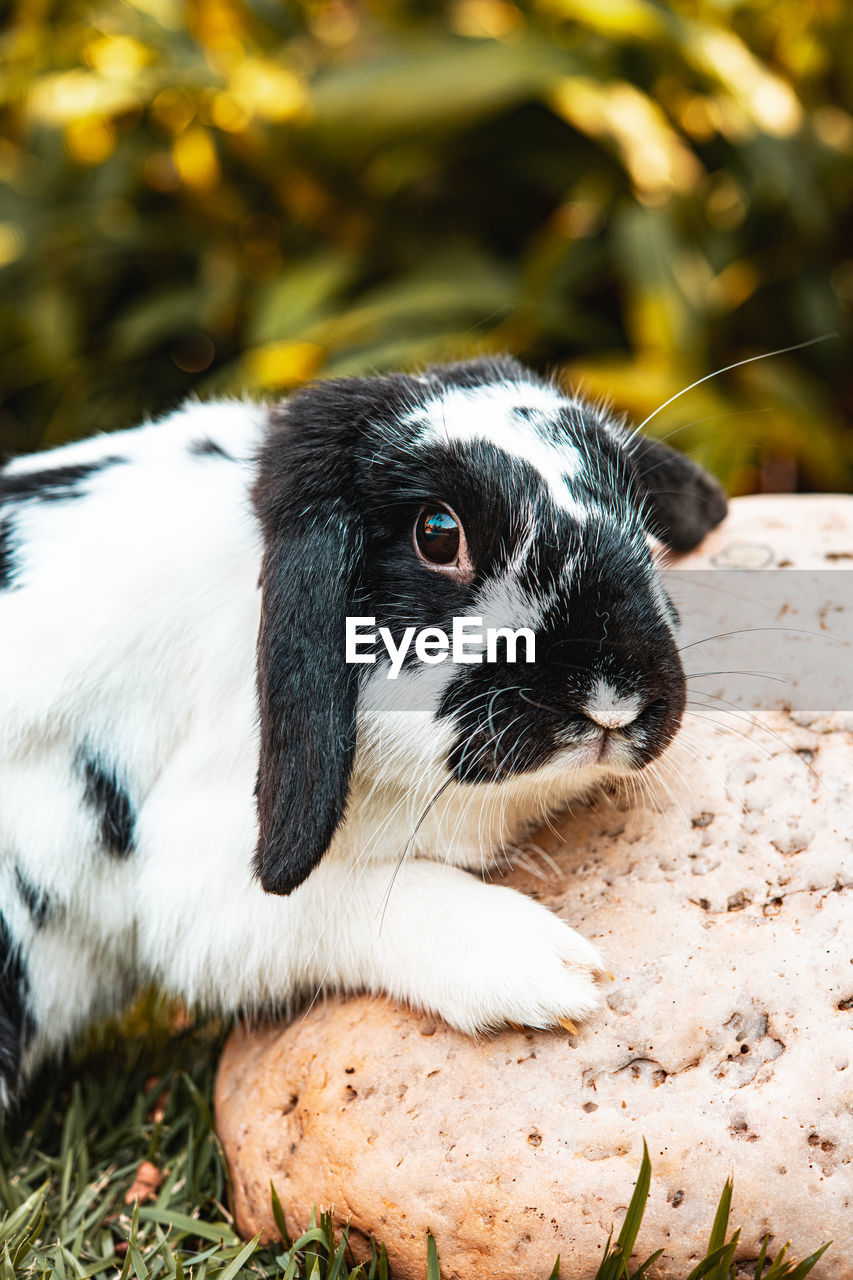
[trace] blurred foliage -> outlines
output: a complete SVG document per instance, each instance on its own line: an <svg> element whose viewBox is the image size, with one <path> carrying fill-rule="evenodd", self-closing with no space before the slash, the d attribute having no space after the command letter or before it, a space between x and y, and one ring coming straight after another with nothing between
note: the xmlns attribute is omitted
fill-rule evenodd
<svg viewBox="0 0 853 1280"><path fill-rule="evenodd" d="M710 370L832 330L840 336L800 352L746 366L701 385L656 417L650 428L694 452L734 490L850 487L853 456L850 314L853 300L853 8L841 0L298 0L17 0L0 40L0 450L21 451L120 426L167 407L191 390L285 391L309 377L385 370L488 350L508 350L610 399L637 419Z"/></svg>

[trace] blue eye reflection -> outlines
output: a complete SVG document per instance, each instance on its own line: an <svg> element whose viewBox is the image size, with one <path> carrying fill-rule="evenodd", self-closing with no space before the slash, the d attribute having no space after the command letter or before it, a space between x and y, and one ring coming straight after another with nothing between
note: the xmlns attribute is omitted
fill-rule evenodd
<svg viewBox="0 0 853 1280"><path fill-rule="evenodd" d="M449 513L438 511L427 515L424 522L424 535L427 539L432 540L446 533L454 534L458 528L456 521Z"/></svg>

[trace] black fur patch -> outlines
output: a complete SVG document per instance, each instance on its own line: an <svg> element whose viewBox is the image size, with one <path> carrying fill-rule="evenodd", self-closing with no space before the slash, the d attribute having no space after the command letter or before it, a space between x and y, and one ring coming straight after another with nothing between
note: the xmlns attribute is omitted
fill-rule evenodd
<svg viewBox="0 0 853 1280"><path fill-rule="evenodd" d="M31 1016L28 1010L28 981L19 946L13 940L4 917L0 913L0 1081L7 1096L12 1099L17 1091L20 1079L22 1056L33 1029Z"/></svg>
<svg viewBox="0 0 853 1280"><path fill-rule="evenodd" d="M27 909L36 928L42 928L49 917L51 906L49 896L42 890L38 890L24 874L19 866L15 867L15 875L18 891Z"/></svg>
<svg viewBox="0 0 853 1280"><path fill-rule="evenodd" d="M190 454L200 457L216 457L231 461L234 461L233 457L217 443L209 438L203 438L194 441L190 444L189 449Z"/></svg>
<svg viewBox="0 0 853 1280"><path fill-rule="evenodd" d="M8 517L0 521L0 589L7 589L14 585L14 581L16 574L16 569L13 552L13 531L12 522Z"/></svg>
<svg viewBox="0 0 853 1280"><path fill-rule="evenodd" d="M101 841L109 854L117 858L126 858L134 851L135 816L129 796L118 780L115 770L109 770L97 759L85 753L80 753L85 786L84 794L86 802L93 810L98 820Z"/></svg>
<svg viewBox="0 0 853 1280"><path fill-rule="evenodd" d="M85 464L68 464L47 469L16 473L0 473L0 503L28 501L34 499L42 501L63 501L80 496L85 481L95 474L111 466L121 463L121 458L109 457L96 462Z"/></svg>
<svg viewBox="0 0 853 1280"><path fill-rule="evenodd" d="M650 499L650 531L666 545L679 553L690 551L700 543L707 533L723 520L727 512L727 498L725 492L716 480L688 458L661 442L635 433L629 440L628 451L637 474Z"/></svg>

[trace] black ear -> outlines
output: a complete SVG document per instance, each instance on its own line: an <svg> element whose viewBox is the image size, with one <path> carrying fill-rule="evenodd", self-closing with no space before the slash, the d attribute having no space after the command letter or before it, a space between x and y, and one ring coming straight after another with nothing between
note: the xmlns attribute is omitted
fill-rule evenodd
<svg viewBox="0 0 853 1280"><path fill-rule="evenodd" d="M345 617L360 610L354 604L363 580L363 528L355 504L358 489L352 474L356 451L354 439L362 382L321 384L299 394L274 413L270 433L262 452L253 498L261 523L265 542L261 574L262 607L256 659L260 725L259 768L256 791L260 835L253 865L265 891L278 894L291 893L320 861L344 815L356 741L357 666L345 663Z"/></svg>
<svg viewBox="0 0 853 1280"><path fill-rule="evenodd" d="M697 546L712 528L716 527L726 515L728 506L726 493L714 478L684 455L660 442L635 433L625 445L646 500L650 531L675 552L687 552Z"/></svg>

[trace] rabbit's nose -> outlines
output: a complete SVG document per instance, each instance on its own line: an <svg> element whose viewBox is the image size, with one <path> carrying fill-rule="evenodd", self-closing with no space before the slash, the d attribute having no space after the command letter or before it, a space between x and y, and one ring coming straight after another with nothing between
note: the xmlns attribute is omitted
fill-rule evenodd
<svg viewBox="0 0 853 1280"><path fill-rule="evenodd" d="M641 713L645 705L644 700L637 695L621 693L607 681L598 679L591 690L583 709L584 715L595 724L605 729L622 728L632 723Z"/></svg>

